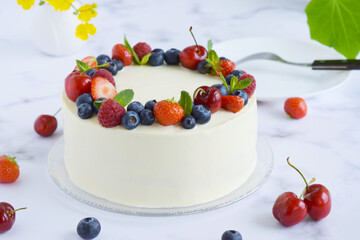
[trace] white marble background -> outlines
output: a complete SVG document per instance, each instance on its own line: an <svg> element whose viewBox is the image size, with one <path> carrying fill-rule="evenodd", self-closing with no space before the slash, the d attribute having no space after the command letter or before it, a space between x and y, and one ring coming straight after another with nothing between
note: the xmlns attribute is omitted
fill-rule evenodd
<svg viewBox="0 0 360 240"><path fill-rule="evenodd" d="M217 240L226 229L238 229L245 240L256 239L356 239L358 234L360 170L359 156L360 130L359 124L360 112L360 72L354 72L349 80L339 88L307 100L309 110L307 117L299 121L291 120L283 113L283 102L259 104L259 133L268 139L273 149L275 158L275 168L269 180L255 193L235 204L215 211L189 216L160 218L127 216L102 211L83 204L66 195L52 182L47 170L47 156L52 146L62 134L61 115L57 133L49 138L41 138L34 133L33 124L36 117L44 113L53 114L60 105L64 78L73 67L75 59L109 52L113 44L121 41L125 32L131 42L146 41L154 47L168 48L173 47L182 48L193 43L187 31L191 24L199 41L204 42L211 38L215 43L234 38L272 36L308 40L309 34L304 11L308 0L281 0L205 1L195 0L173 1L130 1L98 0L98 16L95 21L99 31L81 50L71 56L54 57L43 54L34 47L31 40L31 20L35 11L24 11L13 1L2 1L0 12L0 154L16 155L21 168L21 178L14 184L0 185L0 201L10 202L15 207L27 206L28 210L18 213L15 225L11 231L0 235L1 240L48 239L78 239L75 229L79 220L88 216L96 216L102 224L102 231L98 239L124 239L191 240L198 239ZM332 192L333 207L331 214L324 220L315 222L308 218L297 226L285 229L273 217L271 211L273 203L279 194L286 191L293 191L298 194L303 190L302 180L298 174L287 166L285 159L290 155L293 161L309 179L314 176Z"/></svg>

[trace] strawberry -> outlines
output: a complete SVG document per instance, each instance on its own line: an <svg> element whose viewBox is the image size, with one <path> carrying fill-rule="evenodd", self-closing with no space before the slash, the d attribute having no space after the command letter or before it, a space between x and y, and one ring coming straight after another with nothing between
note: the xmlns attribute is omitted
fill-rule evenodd
<svg viewBox="0 0 360 240"><path fill-rule="evenodd" d="M168 126L168 125L172 125L180 121L184 116L184 110L181 105L177 103L173 100L164 100L157 103L156 104L153 109L155 117L161 125Z"/></svg>
<svg viewBox="0 0 360 240"><path fill-rule="evenodd" d="M94 73L92 77L93 79L97 77L101 77L106 79L116 87L116 84L113 77L112 72L111 74L108 70L104 69L100 69L98 70Z"/></svg>
<svg viewBox="0 0 360 240"><path fill-rule="evenodd" d="M248 74L245 74L241 76L238 81L241 81L248 78L252 79L252 83L248 87L244 89L247 93L249 97L250 98L253 94L255 91L256 87L256 83L255 79L252 75Z"/></svg>
<svg viewBox="0 0 360 240"><path fill-rule="evenodd" d="M150 53L151 53L152 49L151 48L147 43L143 42L140 42L135 45L134 45L133 49L138 57L141 62L141 59L146 55Z"/></svg>
<svg viewBox="0 0 360 240"><path fill-rule="evenodd" d="M293 98L289 98L285 101L284 108L285 112L292 118L297 119L303 118L306 114L307 112L307 106L305 100L301 98L297 97L291 97Z"/></svg>
<svg viewBox="0 0 360 240"><path fill-rule="evenodd" d="M120 44L117 44L113 47L112 52L112 59L117 59L121 61L124 65L125 66L131 65L133 56L132 55L127 49L124 45Z"/></svg>
<svg viewBox="0 0 360 240"><path fill-rule="evenodd" d="M238 112L243 108L244 104L244 99L240 97L232 95L227 95L229 96L222 96L221 100L222 102L222 108L223 108L228 111L230 111L234 113Z"/></svg>
<svg viewBox="0 0 360 240"><path fill-rule="evenodd" d="M87 64L91 67L95 67L97 66L97 62L95 57L91 56L87 56L89 57L86 57L83 59L81 61ZM74 69L75 70L80 71L77 65Z"/></svg>
<svg viewBox="0 0 360 240"><path fill-rule="evenodd" d="M10 183L16 181L20 174L18 165L15 160L16 159L5 155L1 155L3 156L0 156L0 183Z"/></svg>
<svg viewBox="0 0 360 240"><path fill-rule="evenodd" d="M111 99L115 97L117 93L117 92L114 86L107 79L100 77L96 77L92 80L91 87L91 94L94 100L95 99L102 98Z"/></svg>
<svg viewBox="0 0 360 240"><path fill-rule="evenodd" d="M229 60L220 60L218 64L218 72L221 72L224 77L225 77L235 70L236 65L235 64L233 61ZM216 74L219 76L219 73Z"/></svg>

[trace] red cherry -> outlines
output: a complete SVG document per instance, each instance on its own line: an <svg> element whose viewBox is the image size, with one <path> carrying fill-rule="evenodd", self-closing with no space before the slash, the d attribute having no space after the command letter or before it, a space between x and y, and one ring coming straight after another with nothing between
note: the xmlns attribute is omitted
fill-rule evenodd
<svg viewBox="0 0 360 240"><path fill-rule="evenodd" d="M90 93L91 91L91 85L92 79L88 76L86 74L82 74L79 72L72 72L66 77L65 82L65 90L67 97L71 100L75 102L78 96L79 96L84 93Z"/></svg>
<svg viewBox="0 0 360 240"><path fill-rule="evenodd" d="M34 124L34 130L40 135L45 137L48 136L52 135L55 131L57 127L57 121L55 117L50 115L40 115L36 120Z"/></svg>
<svg viewBox="0 0 360 240"><path fill-rule="evenodd" d="M286 192L279 195L279 196L275 202L272 211L274 216L282 225L287 226L292 226L297 224L303 220L306 216L308 211L307 206L303 200L297 197L294 193L290 192Z"/></svg>
<svg viewBox="0 0 360 240"><path fill-rule="evenodd" d="M193 45L193 46L186 47L186 48L182 50L179 56L179 59L182 66L186 68L194 70L197 69L199 63L204 60L207 56L207 50L202 46Z"/></svg>
<svg viewBox="0 0 360 240"><path fill-rule="evenodd" d="M198 88L197 88L194 93L194 101L195 105L204 105L210 109L211 113L214 113L218 111L221 107L221 98L222 96L219 90L215 87L202 86Z"/></svg>
<svg viewBox="0 0 360 240"><path fill-rule="evenodd" d="M324 186L320 184L313 184L309 186L309 189L306 189L304 197L304 201L308 208L308 212L311 217L315 220L319 220L324 218L330 213L331 207L331 198L329 190Z"/></svg>
<svg viewBox="0 0 360 240"><path fill-rule="evenodd" d="M27 208L22 208L14 210L13 206L8 203L4 202L0 202L0 233L5 232L11 229L15 221L16 213L16 211L25 209Z"/></svg>

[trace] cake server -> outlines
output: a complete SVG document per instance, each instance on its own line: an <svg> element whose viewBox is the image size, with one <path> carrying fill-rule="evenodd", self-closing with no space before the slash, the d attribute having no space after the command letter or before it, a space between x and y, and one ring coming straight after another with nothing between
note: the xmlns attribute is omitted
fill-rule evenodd
<svg viewBox="0 0 360 240"><path fill-rule="evenodd" d="M345 60L316 60L315 59L313 63L297 63L288 61L273 53L267 52L263 52L259 53L256 53L243 58L237 61L236 64L237 65L244 62L255 60L271 60L292 65L299 66L310 67L314 70L347 70L360 69L360 60L355 59Z"/></svg>

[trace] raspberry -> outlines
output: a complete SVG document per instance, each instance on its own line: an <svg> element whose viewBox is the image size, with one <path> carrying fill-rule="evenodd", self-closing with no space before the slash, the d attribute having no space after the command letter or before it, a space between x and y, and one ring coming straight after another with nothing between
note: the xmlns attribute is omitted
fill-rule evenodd
<svg viewBox="0 0 360 240"><path fill-rule="evenodd" d="M248 87L244 89L248 95L249 97L250 98L253 94L255 91L256 87L256 83L255 79L252 75L248 74L246 74L242 75L239 79L239 81L241 81L248 78L252 79L252 83Z"/></svg>
<svg viewBox="0 0 360 240"><path fill-rule="evenodd" d="M95 79L97 77L101 77L106 79L116 87L114 79L112 73L111 73L105 69L100 69L98 70L93 74L92 79Z"/></svg>
<svg viewBox="0 0 360 240"><path fill-rule="evenodd" d="M107 128L115 127L116 126L121 125L121 119L122 117L125 113L126 112L123 106L122 106L117 102L115 100L109 99L102 103L98 113L98 120L100 125Z"/></svg>
<svg viewBox="0 0 360 240"><path fill-rule="evenodd" d="M133 49L139 58L140 60L146 55L150 53L151 53L152 49L151 48L147 43L143 42L140 42L136 44L133 48Z"/></svg>

